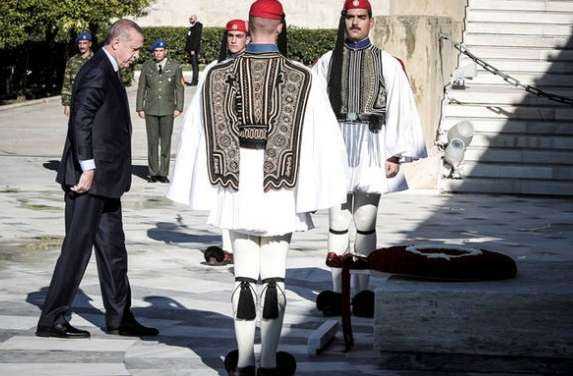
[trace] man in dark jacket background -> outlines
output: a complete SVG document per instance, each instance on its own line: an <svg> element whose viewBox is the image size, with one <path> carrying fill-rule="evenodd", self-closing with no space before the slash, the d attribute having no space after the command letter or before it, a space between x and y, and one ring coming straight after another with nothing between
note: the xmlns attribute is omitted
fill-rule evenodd
<svg viewBox="0 0 573 376"><path fill-rule="evenodd" d="M72 327L66 319L94 247L95 251L101 290L106 313L106 328L109 333L130 336L158 335L157 329L144 327L136 321L131 311L131 293L127 272L127 254L122 222L121 196L131 188L131 123L127 94L120 80L119 69L129 67L137 59L144 40L141 28L134 21L118 20L111 28L104 47L79 70L73 89L68 132L57 180L65 190L65 214L66 234L37 327L36 335L42 337L74 338L91 336L89 332Z"/></svg>
<svg viewBox="0 0 573 376"><path fill-rule="evenodd" d="M197 19L197 15L193 15L189 17L190 26L187 35L186 44L185 49L189 56L189 60L192 67L193 74L191 83L188 83L188 85L194 86L198 84L199 69L199 57L201 50L201 44L203 25Z"/></svg>

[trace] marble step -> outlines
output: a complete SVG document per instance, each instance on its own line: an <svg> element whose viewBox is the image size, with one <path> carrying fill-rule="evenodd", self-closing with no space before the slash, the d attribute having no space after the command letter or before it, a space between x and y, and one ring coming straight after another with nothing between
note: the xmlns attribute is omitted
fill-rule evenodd
<svg viewBox="0 0 573 376"><path fill-rule="evenodd" d="M541 73L521 72L507 71L506 73L518 80L525 85L530 85L542 88L573 88L573 76L569 75L549 73ZM509 87L513 87L513 86L504 81L500 76L492 74L493 73L479 70L475 78L467 81L469 85L499 85Z"/></svg>
<svg viewBox="0 0 573 376"><path fill-rule="evenodd" d="M534 165L518 164L495 163L478 161L479 162L471 161L473 162L465 161L461 167L461 175L467 178L483 178L506 179L528 179L543 180L547 182L554 181L565 182L569 182L573 189L573 165L560 165L538 164Z"/></svg>
<svg viewBox="0 0 573 376"><path fill-rule="evenodd" d="M490 58L485 61L494 67L504 72L521 73L521 72L536 73L541 76L544 74L558 74L569 75L569 77L563 77L573 82L573 62L562 62L538 61L516 60L508 60L504 58ZM478 71L485 71L485 69L478 65L477 67ZM462 61L471 60L469 57L463 56Z"/></svg>
<svg viewBox="0 0 573 376"><path fill-rule="evenodd" d="M469 146L465 153L465 161L470 162L475 162L479 161L486 162L511 163L519 163L532 165L539 164L552 165L556 164L565 165L573 165L573 151L567 150L544 150L525 148L515 148L511 149L505 148L487 147Z"/></svg>
<svg viewBox="0 0 573 376"><path fill-rule="evenodd" d="M540 121L491 119L467 118L462 117L458 118L454 117L450 117L445 119L442 125L442 129L447 130L456 124L462 121L469 121L473 124L475 131L494 135L503 134L538 135L558 135L573 136L573 123L569 122L562 122Z"/></svg>
<svg viewBox="0 0 573 376"><path fill-rule="evenodd" d="M466 193L510 194L525 195L539 195L562 196L573 196L573 181L554 181L530 179L511 179L489 178L467 178L465 179L442 179L439 183L439 189L443 192Z"/></svg>
<svg viewBox="0 0 573 376"><path fill-rule="evenodd" d="M526 35L508 35L500 34L492 36L491 34L485 33L466 33L463 42L467 45L492 46L519 47L561 48L566 49L571 49L572 43L569 36L548 36Z"/></svg>
<svg viewBox="0 0 573 376"><path fill-rule="evenodd" d="M558 121L573 121L573 108L560 108L530 107L507 105L491 105L487 106L475 105L471 105L449 104L445 110L445 116L450 117L461 117L491 119L508 119L531 120Z"/></svg>
<svg viewBox="0 0 573 376"><path fill-rule="evenodd" d="M505 47L487 46L479 46L467 45L467 48L475 55L484 59L503 59L509 61L519 60L530 61L573 62L573 50L569 49L536 48Z"/></svg>
<svg viewBox="0 0 573 376"><path fill-rule="evenodd" d="M552 107L571 107L570 104L549 100L548 98L535 95L528 92L523 89L510 86L488 86L484 85L476 86L466 86L466 89L449 89L447 95L451 103L479 104L500 105L518 105ZM545 89L547 93L561 96L569 98L573 101L573 88L571 89Z"/></svg>
<svg viewBox="0 0 573 376"><path fill-rule="evenodd" d="M573 24L573 12L558 12L530 11L522 10L515 6L515 8L506 10L477 9L470 7L466 13L466 20L469 22L489 22L512 23L530 23L557 24L569 25Z"/></svg>
<svg viewBox="0 0 573 376"><path fill-rule="evenodd" d="M466 26L466 33L477 33L502 35L525 35L548 36L569 36L571 33L571 25L561 24L527 23L488 22L481 21L483 22L469 22Z"/></svg>
<svg viewBox="0 0 573 376"><path fill-rule="evenodd" d="M487 148L485 147L528 149L558 150L573 151L573 137L569 136L563 136L559 135L555 136L551 135L538 136L524 135L500 134L475 133L470 145L476 147Z"/></svg>
<svg viewBox="0 0 573 376"><path fill-rule="evenodd" d="M520 11L551 12L573 12L573 1L562 1L540 0L469 0L469 8L476 10L497 10L514 11L518 8Z"/></svg>

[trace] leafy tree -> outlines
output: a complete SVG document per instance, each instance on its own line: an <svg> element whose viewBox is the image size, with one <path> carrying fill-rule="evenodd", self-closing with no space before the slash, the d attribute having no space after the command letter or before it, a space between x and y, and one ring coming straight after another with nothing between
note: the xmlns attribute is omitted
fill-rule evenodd
<svg viewBox="0 0 573 376"><path fill-rule="evenodd" d="M144 14L144 10L153 0L1 0L0 5L0 49L19 46L29 40L44 41L50 42L55 41L69 41L70 36L80 31L87 30L97 32L100 27L109 23L111 19L129 16L139 16Z"/></svg>

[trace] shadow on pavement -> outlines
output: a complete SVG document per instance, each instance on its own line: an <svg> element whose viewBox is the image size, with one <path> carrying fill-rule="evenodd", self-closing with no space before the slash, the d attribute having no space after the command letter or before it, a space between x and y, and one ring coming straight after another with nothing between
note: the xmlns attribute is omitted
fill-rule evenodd
<svg viewBox="0 0 573 376"><path fill-rule="evenodd" d="M142 337L142 341L150 341L183 348L188 348L198 355L204 364L214 370L220 370L224 368L221 357L236 347L235 343L232 318L215 312L189 309L174 299L163 296L147 296L142 299L151 305L144 307L133 307L132 311L137 319L145 325L155 327L160 330L160 335L156 337ZM92 299L80 289L76 295L73 305L72 312L105 332L105 313L91 304ZM48 290L47 286L41 289L27 294L26 302L42 308ZM152 356L148 359L138 358L136 354L130 356L128 349L126 358L137 362L139 367L148 368L157 368L153 365L159 359ZM228 330L231 335L220 335L221 329ZM196 332L200 330L205 330L204 335ZM212 328L212 333L208 331Z"/></svg>
<svg viewBox="0 0 573 376"><path fill-rule="evenodd" d="M60 164L60 161L58 160L50 160L48 161L43 163L43 167L48 170L57 172L59 168Z"/></svg>
<svg viewBox="0 0 573 376"><path fill-rule="evenodd" d="M147 179L148 174L149 174L147 165L132 165L132 175L135 176L136 176L144 180L148 180Z"/></svg>

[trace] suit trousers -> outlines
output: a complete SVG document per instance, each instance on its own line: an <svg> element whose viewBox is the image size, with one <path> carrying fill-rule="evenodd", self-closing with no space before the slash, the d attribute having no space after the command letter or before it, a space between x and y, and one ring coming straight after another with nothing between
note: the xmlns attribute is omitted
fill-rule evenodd
<svg viewBox="0 0 573 376"><path fill-rule="evenodd" d="M146 123L148 146L148 162L149 174L152 176L158 176L167 177L169 174L171 147L171 142L173 130L174 119L174 115L161 116L145 115ZM161 149L159 153L159 145Z"/></svg>
<svg viewBox="0 0 573 376"><path fill-rule="evenodd" d="M126 315L131 315L131 291L127 274L128 263L122 221L122 209L120 199L107 198L85 194L79 195L70 191L65 193L65 218L66 232L60 255L57 261L38 326L49 327L65 321L65 315L69 313L73 301L91 256L92 248L95 248L97 267L104 307L106 311L106 324L108 330L118 329Z"/></svg>
<svg viewBox="0 0 573 376"><path fill-rule="evenodd" d="M192 79L191 83L192 85L196 85L198 84L199 72L199 57L197 53L193 55L189 54L190 58L190 63L192 67Z"/></svg>

